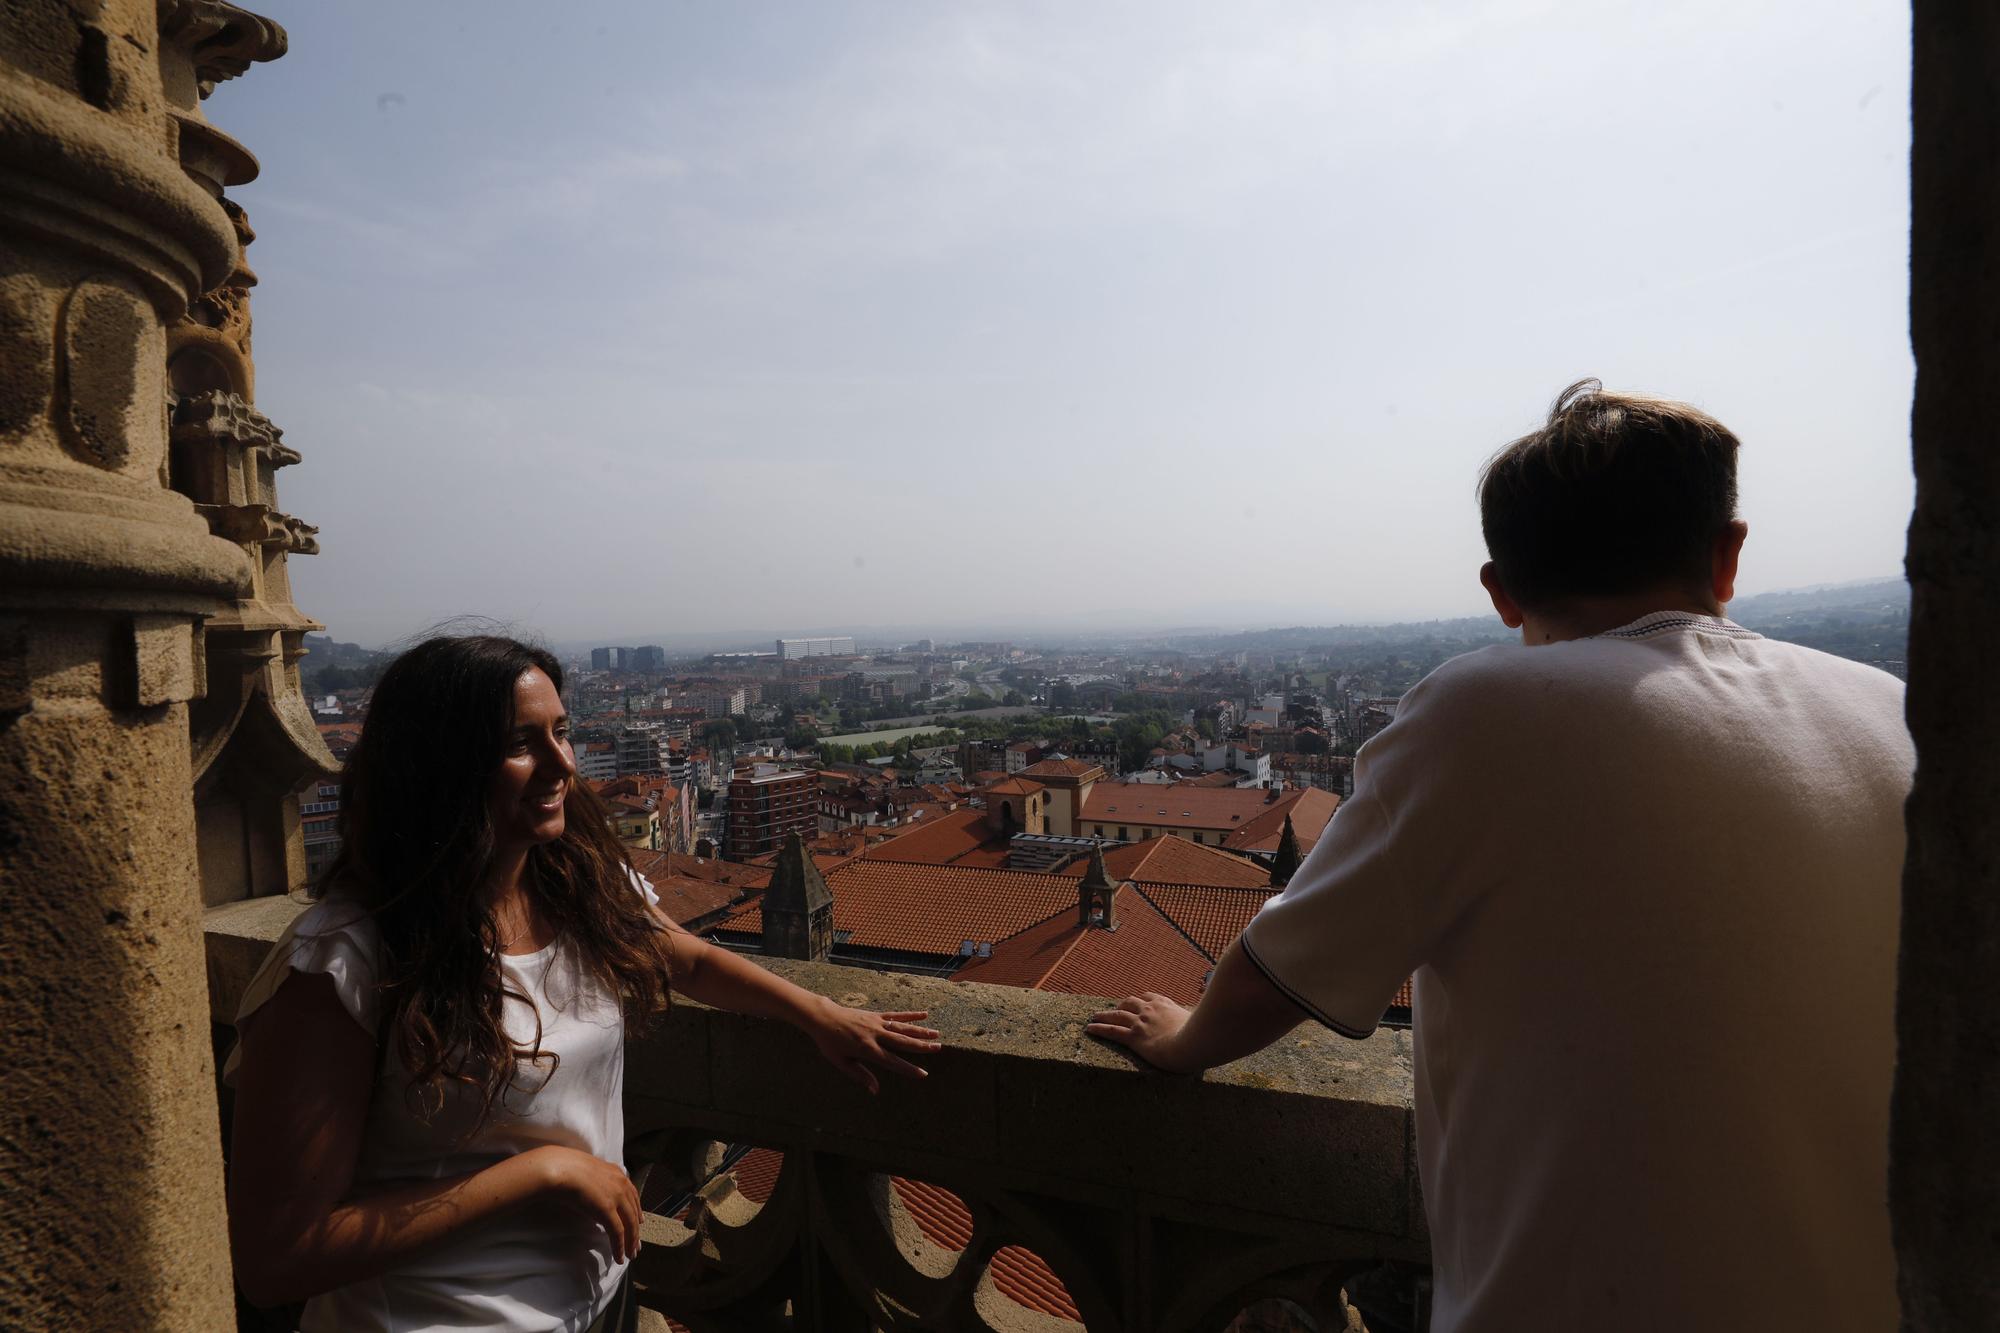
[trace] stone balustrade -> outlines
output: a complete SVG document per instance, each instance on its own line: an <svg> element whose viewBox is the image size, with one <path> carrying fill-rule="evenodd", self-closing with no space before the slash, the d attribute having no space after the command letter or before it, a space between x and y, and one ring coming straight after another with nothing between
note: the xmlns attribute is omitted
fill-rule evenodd
<svg viewBox="0 0 2000 1333"><path fill-rule="evenodd" d="M1198 1079L1150 1073L1081 1032L1094 1002L1077 997L782 960L765 964L822 995L877 1010L927 1009L948 1043L922 1083L893 1081L873 1098L817 1058L808 1041L788 1027L679 1001L667 1022L629 1047L626 1077L630 1163L651 1165L644 1195L678 1215L650 1213L635 1273L644 1329L666 1314L689 1329L1055 1330L1079 1325L1009 1300L991 1272L996 1252L1028 1250L1059 1281L1084 1328L1140 1333L1220 1329L1261 1302L1289 1301L1314 1322L1265 1322L1257 1328L1359 1328L1341 1292L1359 1274L1389 1295L1375 1330L1421 1324L1428 1246L1416 1184L1408 1034L1384 1032L1357 1044L1308 1025L1270 1050ZM244 983L297 907L281 897L212 908L205 933L213 1015L226 1022ZM892 1181L925 1182L969 1221L970 1238L953 1250L911 1213L909 1187ZM778 1150L783 1165L753 1200L720 1165L724 1143Z"/></svg>

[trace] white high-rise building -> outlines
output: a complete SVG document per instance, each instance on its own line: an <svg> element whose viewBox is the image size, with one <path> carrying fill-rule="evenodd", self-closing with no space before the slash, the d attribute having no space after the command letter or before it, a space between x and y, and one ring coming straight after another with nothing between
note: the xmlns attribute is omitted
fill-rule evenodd
<svg viewBox="0 0 2000 1333"><path fill-rule="evenodd" d="M855 641L850 635L841 637L781 638L776 640L776 649L780 660L790 660L818 656L846 656L855 654Z"/></svg>

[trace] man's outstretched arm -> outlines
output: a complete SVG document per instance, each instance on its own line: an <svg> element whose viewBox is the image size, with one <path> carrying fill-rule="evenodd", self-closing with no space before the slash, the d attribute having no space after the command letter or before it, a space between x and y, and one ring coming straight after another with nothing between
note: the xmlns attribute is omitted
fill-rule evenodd
<svg viewBox="0 0 2000 1333"><path fill-rule="evenodd" d="M1127 997L1117 1007L1094 1014L1085 1032L1125 1046L1147 1062L1167 1072L1198 1072L1266 1048L1311 1016L1283 993L1244 952L1239 942L1233 942L1222 957L1199 1003L1192 1011L1161 995L1149 993Z"/></svg>

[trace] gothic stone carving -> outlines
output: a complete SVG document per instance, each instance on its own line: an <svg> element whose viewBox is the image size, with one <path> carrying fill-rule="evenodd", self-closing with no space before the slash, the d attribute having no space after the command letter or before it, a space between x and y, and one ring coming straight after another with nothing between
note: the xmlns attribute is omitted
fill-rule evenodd
<svg viewBox="0 0 2000 1333"><path fill-rule="evenodd" d="M224 278L201 294L169 329L165 359L172 400L170 484L193 501L215 535L237 544L252 562L252 588L203 630L212 695L190 717L204 899L210 902L287 891L303 883L306 867L299 812L299 790L333 773L335 765L312 724L296 671L305 633L322 628L292 605L286 558L318 553L317 529L279 509L274 473L300 460L298 452L280 442L282 432L256 408L250 289L258 281L244 254L256 237L245 214L222 190L254 178L258 164L241 145L206 122L200 104L218 83L285 52L286 35L276 24L218 0L164 0L161 17L163 40L183 56L166 85L177 130L179 161L188 178L219 200L236 240L234 260Z"/></svg>

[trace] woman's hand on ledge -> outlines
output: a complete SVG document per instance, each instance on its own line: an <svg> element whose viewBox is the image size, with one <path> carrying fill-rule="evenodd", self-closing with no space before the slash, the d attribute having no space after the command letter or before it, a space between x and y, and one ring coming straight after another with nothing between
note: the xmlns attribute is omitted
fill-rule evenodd
<svg viewBox="0 0 2000 1333"><path fill-rule="evenodd" d="M928 1016L926 1010L880 1013L847 1007L825 999L812 1020L804 1025L823 1057L873 1095L880 1089L876 1070L887 1070L909 1078L922 1078L928 1075L917 1059L941 1049L938 1031L918 1024Z"/></svg>
<svg viewBox="0 0 2000 1333"><path fill-rule="evenodd" d="M927 1074L917 1059L941 1049L938 1031L919 1025L928 1011L878 1013L848 1007L806 989L726 949L687 933L661 913L662 928L670 932L676 955L675 989L701 1002L729 1010L789 1022L807 1034L829 1062L872 1094L880 1091L876 1070L885 1070L920 1079Z"/></svg>

